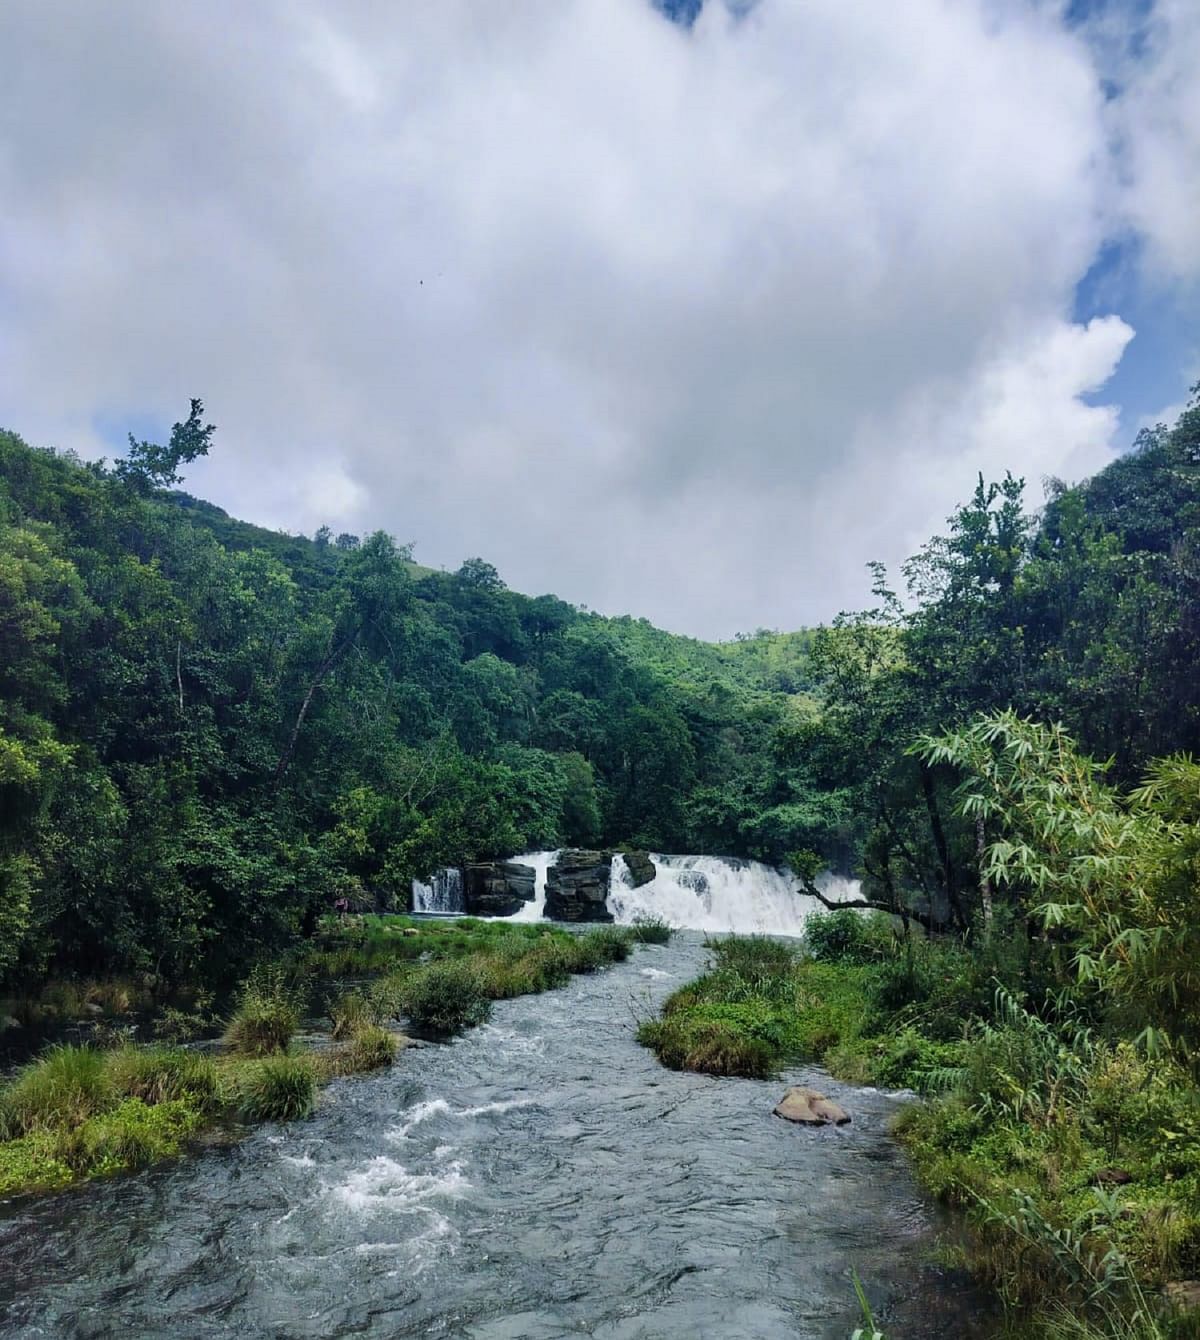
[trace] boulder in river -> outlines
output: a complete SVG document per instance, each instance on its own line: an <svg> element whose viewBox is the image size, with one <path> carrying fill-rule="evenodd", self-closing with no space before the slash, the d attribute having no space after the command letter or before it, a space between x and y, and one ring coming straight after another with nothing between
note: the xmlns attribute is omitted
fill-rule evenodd
<svg viewBox="0 0 1200 1340"><path fill-rule="evenodd" d="M613 922L613 917L607 906L611 869L612 853L574 849L563 852L547 873L545 913L548 918L571 922Z"/></svg>
<svg viewBox="0 0 1200 1340"><path fill-rule="evenodd" d="M774 1114L794 1122L813 1125L848 1124L852 1118L840 1106L816 1090L803 1086L791 1086L773 1110Z"/></svg>
<svg viewBox="0 0 1200 1340"><path fill-rule="evenodd" d="M512 861L478 862L464 868L464 904L467 915L484 916L509 916L519 911L525 902L532 901L535 895L536 872L533 867Z"/></svg>
<svg viewBox="0 0 1200 1340"><path fill-rule="evenodd" d="M626 850L622 853L632 886L638 888L653 881L657 873L654 862L645 851L635 850Z"/></svg>

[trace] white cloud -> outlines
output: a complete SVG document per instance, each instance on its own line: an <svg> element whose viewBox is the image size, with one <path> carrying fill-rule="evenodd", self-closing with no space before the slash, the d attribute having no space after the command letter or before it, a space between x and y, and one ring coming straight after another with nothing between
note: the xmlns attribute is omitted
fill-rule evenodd
<svg viewBox="0 0 1200 1340"><path fill-rule="evenodd" d="M1136 234L1147 241L1150 259L1166 279L1200 280L1200 78L1200 7L1192 0L1156 0L1140 40L1132 49L1118 47L1118 55L1110 60L1110 70L1123 89L1109 109L1122 177L1121 204Z"/></svg>
<svg viewBox="0 0 1200 1340"><path fill-rule="evenodd" d="M515 585L708 635L815 620L862 599L867 558L899 559L971 489L975 471L1079 475L1114 447L1115 413L1081 399L1105 380L1130 333L1118 320L1071 325L1070 297L1112 221L1108 118L1090 48L1042 5L902 0L889 4L765 0L741 22L711 2L690 34L667 23L643 0L526 0L520 6L275 3L225 9L195 2L105 12L56 0L21 0L0 10L0 45L23 56L0 91L0 353L0 412L30 439L100 451L94 420L150 411L169 424L197 393L222 430L188 485L241 515L292 528L386 526L434 565L482 553Z"/></svg>

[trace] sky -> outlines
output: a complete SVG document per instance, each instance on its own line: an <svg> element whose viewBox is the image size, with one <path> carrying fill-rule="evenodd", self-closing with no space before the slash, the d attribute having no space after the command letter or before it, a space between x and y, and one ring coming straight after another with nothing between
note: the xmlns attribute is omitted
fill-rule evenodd
<svg viewBox="0 0 1200 1340"><path fill-rule="evenodd" d="M983 474L1023 474L1034 506L1047 476L1077 481L1128 448L1139 428L1175 414L1200 376L1200 11L1194 0L659 0L434 0L397 6L361 0L190 0L105 7L78 0L8 0L0 9L0 422L32 442L94 457L120 454L127 430L162 441L196 395L218 427L211 457L189 469L185 487L246 519L295 533L388 530L434 568L483 555L513 587L707 638L806 625L870 603L867 561L899 562L936 531Z"/></svg>

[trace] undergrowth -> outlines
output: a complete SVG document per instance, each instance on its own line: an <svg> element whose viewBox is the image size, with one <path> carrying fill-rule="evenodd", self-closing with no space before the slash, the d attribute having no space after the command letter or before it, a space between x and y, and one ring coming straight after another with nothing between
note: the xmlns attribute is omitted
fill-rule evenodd
<svg viewBox="0 0 1200 1340"><path fill-rule="evenodd" d="M1175 1313L1161 1292L1168 1282L1200 1277L1200 1094L1188 1066L1125 1039L1088 994L1051 992L1053 943L1035 943L1002 922L973 946L897 934L887 923L844 911L810 919L807 946L742 936L713 940L711 968L668 998L659 1017L642 1022L638 1036L668 1066L713 1074L767 1077L792 1062L819 1062L839 1078L917 1092L926 1099L903 1107L895 1125L921 1180L935 1195L961 1208L966 1219L965 1259L976 1276L998 1290L1021 1334L1049 1340L1107 1336L1138 1340L1200 1335L1200 1315Z"/></svg>

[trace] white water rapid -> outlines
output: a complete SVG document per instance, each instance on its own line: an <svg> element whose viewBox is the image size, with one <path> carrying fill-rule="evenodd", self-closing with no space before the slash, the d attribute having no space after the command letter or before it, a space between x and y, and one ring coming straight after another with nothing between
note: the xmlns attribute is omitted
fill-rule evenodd
<svg viewBox="0 0 1200 1340"><path fill-rule="evenodd" d="M412 880L412 907L414 912L435 913L464 913L465 907L461 869L449 867L434 873L427 882Z"/></svg>
<svg viewBox="0 0 1200 1340"><path fill-rule="evenodd" d="M629 924L641 917L658 917L677 927L715 932L754 933L793 936L802 936L807 916L825 910L816 899L798 892L793 877L758 862L725 857L651 854L657 873L652 881L634 889L623 856L614 857L608 904L618 924ZM858 882L826 874L818 882L823 894L835 901L859 896Z"/></svg>
<svg viewBox="0 0 1200 1340"><path fill-rule="evenodd" d="M519 911L506 919L521 922L539 921L543 919L546 897L546 885L548 870L556 861L559 855L559 850L528 853L512 858L515 863L533 867L535 871L535 895L532 901L524 904Z"/></svg>

